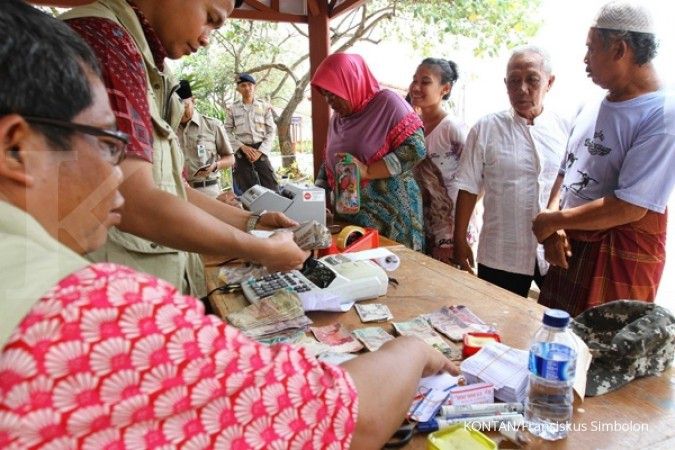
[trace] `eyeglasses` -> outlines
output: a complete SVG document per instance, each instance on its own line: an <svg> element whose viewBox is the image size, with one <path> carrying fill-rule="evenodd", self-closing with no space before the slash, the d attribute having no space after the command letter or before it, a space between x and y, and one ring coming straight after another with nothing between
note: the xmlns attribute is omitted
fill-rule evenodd
<svg viewBox="0 0 675 450"><path fill-rule="evenodd" d="M117 165L125 158L126 152L126 148L129 142L129 135L118 130L106 129L54 119L30 116L24 116L25 120L33 124L53 126L71 130L96 137L99 143L99 148L105 160L113 165Z"/></svg>

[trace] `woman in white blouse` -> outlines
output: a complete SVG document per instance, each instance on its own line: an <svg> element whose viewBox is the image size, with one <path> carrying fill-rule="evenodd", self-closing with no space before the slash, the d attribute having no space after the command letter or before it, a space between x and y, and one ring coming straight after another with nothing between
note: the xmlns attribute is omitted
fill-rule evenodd
<svg viewBox="0 0 675 450"><path fill-rule="evenodd" d="M458 77L457 65L453 61L436 58L425 58L418 67L409 88L410 101L420 115L424 125L425 141L427 148L427 157L415 167L415 177L422 191L426 244L426 252L435 258L448 264L452 263L455 205L458 191L454 181L467 135L466 127L457 119L448 114L443 108L443 104L450 96L452 88ZM467 239L471 244L476 241L478 233L474 220L467 233Z"/></svg>

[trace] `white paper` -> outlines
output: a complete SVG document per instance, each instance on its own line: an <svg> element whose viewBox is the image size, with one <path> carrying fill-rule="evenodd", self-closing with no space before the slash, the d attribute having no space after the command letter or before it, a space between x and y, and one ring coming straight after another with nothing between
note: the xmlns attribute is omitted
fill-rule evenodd
<svg viewBox="0 0 675 450"><path fill-rule="evenodd" d="M425 422L431 419L440 408L450 394L450 389L458 384L459 377L454 377L446 372L439 374L422 378L418 384L415 398L408 412L408 419L420 422Z"/></svg>
<svg viewBox="0 0 675 450"><path fill-rule="evenodd" d="M448 373L442 373L440 374L434 375L427 377L421 378L421 379L418 385L420 387L424 387L436 390L440 390L444 391L458 385L459 376L453 376Z"/></svg>
<svg viewBox="0 0 675 450"><path fill-rule="evenodd" d="M341 254L353 261L368 260L372 260L382 267L386 271L390 272L396 270L400 265L400 258L395 254L389 250L383 247L380 247L372 249L356 252L348 252Z"/></svg>
<svg viewBox="0 0 675 450"><path fill-rule="evenodd" d="M335 294L323 291L324 290L318 291L313 291L298 293L297 294L301 301L305 312L316 311L345 312L350 310L354 304L354 302L346 302L345 298Z"/></svg>
<svg viewBox="0 0 675 450"><path fill-rule="evenodd" d="M592 356L587 346L581 338L574 333L571 333L575 339L577 355L575 374L575 378L573 386L574 391L582 403L585 396L585 393L587 381L587 372L591 364Z"/></svg>
<svg viewBox="0 0 675 450"><path fill-rule="evenodd" d="M529 360L529 351L516 349L496 342L484 347L475 354L461 363L461 370L469 383L484 382L493 384L495 389L495 398L507 402L522 402L525 398L529 376L528 364Z"/></svg>

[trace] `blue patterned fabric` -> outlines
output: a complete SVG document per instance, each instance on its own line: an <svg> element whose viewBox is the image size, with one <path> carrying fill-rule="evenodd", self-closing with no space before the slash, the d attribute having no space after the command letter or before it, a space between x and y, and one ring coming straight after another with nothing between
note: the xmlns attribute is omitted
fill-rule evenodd
<svg viewBox="0 0 675 450"><path fill-rule="evenodd" d="M426 153L423 131L420 127L416 132L409 136L402 144L387 156L397 156L402 172L385 179L370 180L361 186L361 209L357 214L339 216L340 219L359 226L375 228L384 236L417 251L423 250L425 243L423 224L422 201L419 187L412 174L412 168L425 157Z"/></svg>

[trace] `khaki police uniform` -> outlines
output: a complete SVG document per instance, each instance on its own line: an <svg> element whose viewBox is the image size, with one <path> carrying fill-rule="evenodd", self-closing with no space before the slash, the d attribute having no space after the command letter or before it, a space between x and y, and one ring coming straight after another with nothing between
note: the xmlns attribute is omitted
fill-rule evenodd
<svg viewBox="0 0 675 450"><path fill-rule="evenodd" d="M278 185L269 157L273 141L276 135L276 127L273 117L271 107L262 100L255 99L251 104L245 104L240 100L234 103L229 107L225 126L232 147L235 151L235 165L233 171L235 186L238 192L242 193L252 186L258 184L276 191L278 190ZM264 154L256 161L251 163L246 156L240 149L244 144L255 148Z"/></svg>
<svg viewBox="0 0 675 450"><path fill-rule="evenodd" d="M156 66L141 25L134 11L125 0L99 0L90 4L72 9L60 17L64 20L87 17L98 17L110 20L122 26L130 35L143 58L148 92L148 104L152 120L153 146L153 180L158 188L184 199L188 199L181 178L184 161L178 140L174 130L179 124L183 109L177 96L173 94L177 84L167 66L162 73ZM126 265L143 272L150 273L171 283L184 293L200 297L206 294L206 286L202 262L198 255L169 248L122 231L114 227L108 231L108 238L104 247L88 255L89 259L96 262L107 261Z"/></svg>
<svg viewBox="0 0 675 450"><path fill-rule="evenodd" d="M219 177L217 172L211 172L205 177L195 177L195 173L203 166L214 163L224 156L233 154L232 147L221 122L217 119L202 115L195 109L191 118L187 123L179 125L177 132L180 144L185 157L185 176L192 187L214 198L220 194Z"/></svg>

